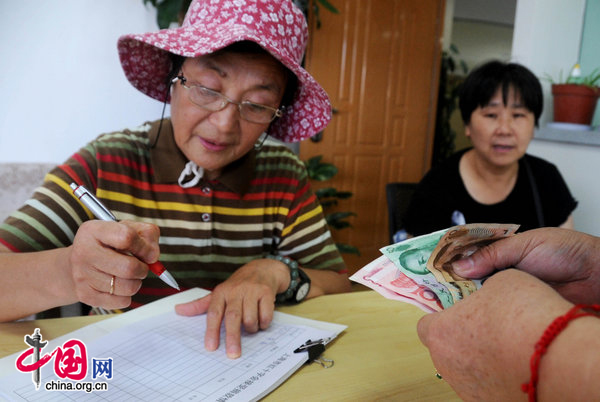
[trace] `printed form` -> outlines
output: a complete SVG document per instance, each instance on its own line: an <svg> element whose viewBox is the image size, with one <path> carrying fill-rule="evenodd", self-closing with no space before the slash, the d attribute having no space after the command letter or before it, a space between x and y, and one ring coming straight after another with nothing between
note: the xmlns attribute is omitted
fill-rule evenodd
<svg viewBox="0 0 600 402"><path fill-rule="evenodd" d="M279 385L308 360L307 352L294 354L294 350L309 340L332 339L344 330L345 326L306 319L277 312L269 328L253 334L242 333L242 357L234 360L226 358L223 341L215 352L207 352L204 348L204 336L207 316L186 317L178 316L173 311L174 304L200 297L194 292L193 297L169 297L171 303L165 303L165 299L104 321L99 322L51 341L41 354L49 353L69 339L78 339L86 343L88 359L112 359L112 378L99 377L95 381L107 381L107 390L88 393L80 391L46 391L42 385L51 381L68 381L55 375L52 361L41 368L41 388L36 390L29 374L18 372L15 368L15 354L2 359L0 385L0 398L19 401L74 400L92 400L146 401L150 400L225 401L248 401L262 398ZM170 306L165 313L151 315L149 307L158 303ZM6 374L9 363L13 366L12 374ZM91 370L85 381L91 381ZM107 333L98 337L98 331ZM221 339L226 338L222 329Z"/></svg>

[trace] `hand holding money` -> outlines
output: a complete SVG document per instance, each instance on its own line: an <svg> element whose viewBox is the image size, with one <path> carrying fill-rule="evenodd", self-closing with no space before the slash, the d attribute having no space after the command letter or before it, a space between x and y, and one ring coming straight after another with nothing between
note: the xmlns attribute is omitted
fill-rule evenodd
<svg viewBox="0 0 600 402"><path fill-rule="evenodd" d="M470 255L477 250L502 238L513 235L520 226L511 224L468 224L453 227L403 241L380 249L383 255L354 274L350 279L370 287L379 292L386 297L409 302L417 305L427 312L437 311L441 308L448 308L456 302L471 294L481 286L481 281L464 278L456 274L452 268L452 262ZM422 292L427 288L432 292ZM432 296L438 299L432 301Z"/></svg>
<svg viewBox="0 0 600 402"><path fill-rule="evenodd" d="M434 275L439 282L448 286L457 286L463 298L473 293L478 287L474 281L461 277L454 272L452 266L452 262L469 256L479 249L500 239L505 237L512 236L520 225L508 224L466 224L449 228L445 234L440 240L428 260L427 265L428 270Z"/></svg>

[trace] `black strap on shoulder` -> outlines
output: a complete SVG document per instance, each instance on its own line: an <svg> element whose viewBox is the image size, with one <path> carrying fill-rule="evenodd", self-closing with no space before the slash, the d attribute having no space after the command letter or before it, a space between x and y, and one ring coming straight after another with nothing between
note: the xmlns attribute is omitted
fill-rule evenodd
<svg viewBox="0 0 600 402"><path fill-rule="evenodd" d="M534 204L538 221L539 227L544 227L545 225L542 207L538 190L536 182L533 175L529 164L526 155L523 158L523 164L525 168L530 184L533 196Z"/></svg>

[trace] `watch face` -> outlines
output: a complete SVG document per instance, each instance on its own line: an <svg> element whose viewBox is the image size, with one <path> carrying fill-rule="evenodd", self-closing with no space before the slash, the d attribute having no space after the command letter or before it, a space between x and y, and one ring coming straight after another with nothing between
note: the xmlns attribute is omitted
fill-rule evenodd
<svg viewBox="0 0 600 402"><path fill-rule="evenodd" d="M303 300L307 295L310 289L310 284L309 282L305 282L301 284L300 284L297 290L296 295L295 297L297 302L299 302Z"/></svg>

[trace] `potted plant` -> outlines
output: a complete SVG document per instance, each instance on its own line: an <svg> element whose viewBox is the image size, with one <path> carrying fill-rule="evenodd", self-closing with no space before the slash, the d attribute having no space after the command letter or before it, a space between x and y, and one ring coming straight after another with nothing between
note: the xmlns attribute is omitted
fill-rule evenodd
<svg viewBox="0 0 600 402"><path fill-rule="evenodd" d="M357 214L353 212L325 212L336 205L338 200L347 199L354 195L350 192L344 191L339 191L332 187L322 187L314 191L325 213L325 218L330 228L338 230L350 227L352 226L346 219ZM309 179L320 182L323 182L332 179L338 172L337 167L330 163L322 162L322 155L316 155L303 162L306 167ZM336 242L336 246L341 253L360 255L358 248L348 244Z"/></svg>
<svg viewBox="0 0 600 402"><path fill-rule="evenodd" d="M563 83L557 83L552 80L551 77L547 77L552 85L554 121L559 122L586 125L590 125L593 117L600 91L600 68L597 68L589 74L585 76L581 75L579 66L577 63L570 75Z"/></svg>

